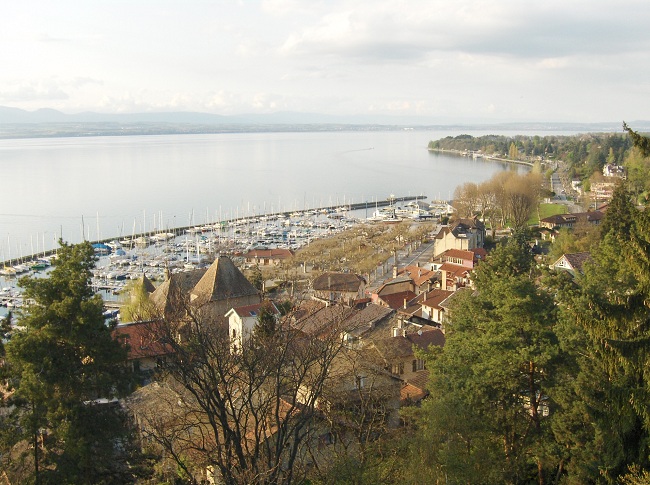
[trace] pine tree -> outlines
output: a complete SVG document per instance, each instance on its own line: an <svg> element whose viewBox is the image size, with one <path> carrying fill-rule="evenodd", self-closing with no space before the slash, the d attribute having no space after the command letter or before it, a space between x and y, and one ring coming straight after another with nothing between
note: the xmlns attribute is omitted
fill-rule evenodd
<svg viewBox="0 0 650 485"><path fill-rule="evenodd" d="M622 185L617 189L607 214L602 241L593 255L593 263L584 265L585 273L575 293L559 298L566 312L567 340L574 344L570 351L575 357L577 368L574 374L567 377L565 410L581 408L581 417L573 413L573 423L564 427L560 440L574 451L568 463L569 476L577 483L600 476L614 481L633 464L649 470L650 410L650 360L647 353L650 348L650 218L649 212L636 210Z"/></svg>
<svg viewBox="0 0 650 485"><path fill-rule="evenodd" d="M433 436L439 448L435 462L454 483L472 482L480 476L479 483L524 483L536 476L540 484L556 465L545 446L550 436L546 407L551 378L558 359L558 345L554 330L554 308L550 295L535 284L531 254L523 238L517 237L495 251L475 272L476 293L466 290L454 296L445 347L431 356L429 364L431 397L423 407L422 420L423 433Z"/></svg>
<svg viewBox="0 0 650 485"><path fill-rule="evenodd" d="M99 295L94 294L90 285L91 271L95 263L93 249L89 243L70 245L62 243L55 265L48 278L22 278L19 283L24 289L25 301L30 302L20 317L20 326L25 329L15 333L7 346L7 360L16 390L13 403L17 405L16 416L25 435L15 437L29 440L32 448L33 473L29 479L37 483L96 483L116 481L116 440L122 418L114 405L102 403L117 396L126 389L125 350L111 335L111 329L104 324L103 303Z"/></svg>

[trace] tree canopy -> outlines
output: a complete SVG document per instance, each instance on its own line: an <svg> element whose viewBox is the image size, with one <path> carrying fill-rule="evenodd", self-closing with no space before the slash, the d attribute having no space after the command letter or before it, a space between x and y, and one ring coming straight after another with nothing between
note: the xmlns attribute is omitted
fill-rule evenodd
<svg viewBox="0 0 650 485"><path fill-rule="evenodd" d="M73 245L61 243L55 265L48 278L27 277L20 280L27 306L20 316L21 331L15 332L6 347L8 372L15 391L11 402L16 406L14 414L5 423L14 434L8 443L14 447L25 441L32 443L31 472L19 477L20 481L42 483L94 483L120 481L115 449L122 418L108 402L128 390L128 381L124 369L126 349L111 337L111 327L104 323L102 298L92 291L89 283L95 260L92 246L88 243Z"/></svg>

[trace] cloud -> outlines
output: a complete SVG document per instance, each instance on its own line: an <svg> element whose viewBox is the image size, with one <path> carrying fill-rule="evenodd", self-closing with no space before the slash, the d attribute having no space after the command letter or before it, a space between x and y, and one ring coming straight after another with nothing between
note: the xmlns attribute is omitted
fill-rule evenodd
<svg viewBox="0 0 650 485"><path fill-rule="evenodd" d="M38 101L56 101L69 99L69 94L59 87L57 83L50 83L42 82L34 84L30 83L18 85L0 91L0 101L6 103Z"/></svg>
<svg viewBox="0 0 650 485"><path fill-rule="evenodd" d="M287 56L330 56L357 62L361 59L369 62L384 61L391 62L424 59L438 52L460 52L479 55L495 55L519 58L546 59L581 54L597 54L648 49L650 38L647 29L649 7L639 2L624 2L620 4L594 2L550 0L532 3L518 0L484 1L461 0L407 1L391 1L340 2L308 24L288 34L279 52Z"/></svg>

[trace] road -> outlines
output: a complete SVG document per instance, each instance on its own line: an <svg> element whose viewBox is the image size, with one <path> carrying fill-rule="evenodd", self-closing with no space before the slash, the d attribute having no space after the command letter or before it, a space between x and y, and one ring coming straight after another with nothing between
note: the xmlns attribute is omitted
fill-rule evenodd
<svg viewBox="0 0 650 485"><path fill-rule="evenodd" d="M404 249L397 251L397 264L398 268L402 268L406 266L416 264L416 261L421 267L428 263L433 255L434 245L434 241L433 241L421 245L413 251L408 251L408 249ZM367 287L366 291L371 293L381 287L385 282L393 277L393 268L395 264L395 259L392 255L386 262L385 266L388 270L376 279ZM437 233L437 229L433 231Z"/></svg>

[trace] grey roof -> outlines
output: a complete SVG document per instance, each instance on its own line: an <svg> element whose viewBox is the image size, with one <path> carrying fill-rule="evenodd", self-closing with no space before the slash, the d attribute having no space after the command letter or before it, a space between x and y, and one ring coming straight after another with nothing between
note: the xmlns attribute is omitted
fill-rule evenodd
<svg viewBox="0 0 650 485"><path fill-rule="evenodd" d="M222 301L234 298L259 294L258 290L251 284L228 257L224 256L220 256L208 269L191 291L191 295L195 304L204 304L213 301Z"/></svg>
<svg viewBox="0 0 650 485"><path fill-rule="evenodd" d="M374 342L375 347L386 362L391 362L396 359L408 357L414 354L413 346L425 350L431 345L444 347L445 339L445 335L440 329L434 328L429 330L424 331L420 334L416 333L410 333L405 336L390 337L381 339Z"/></svg>
<svg viewBox="0 0 650 485"><path fill-rule="evenodd" d="M339 331L343 325L343 322L359 311L348 307L334 305L321 308L321 309L308 315L292 324L294 328L301 331L310 336L317 336L334 331Z"/></svg>
<svg viewBox="0 0 650 485"><path fill-rule="evenodd" d="M345 327L350 335L359 336L371 329L376 325L376 323L392 315L395 311L390 308L375 304L369 304L359 312L352 315L345 321Z"/></svg>
<svg viewBox="0 0 650 485"><path fill-rule="evenodd" d="M580 252L578 253L567 253L562 256L569 262L569 263L573 269L577 271L582 272L582 268L585 262L591 259L591 252Z"/></svg>

